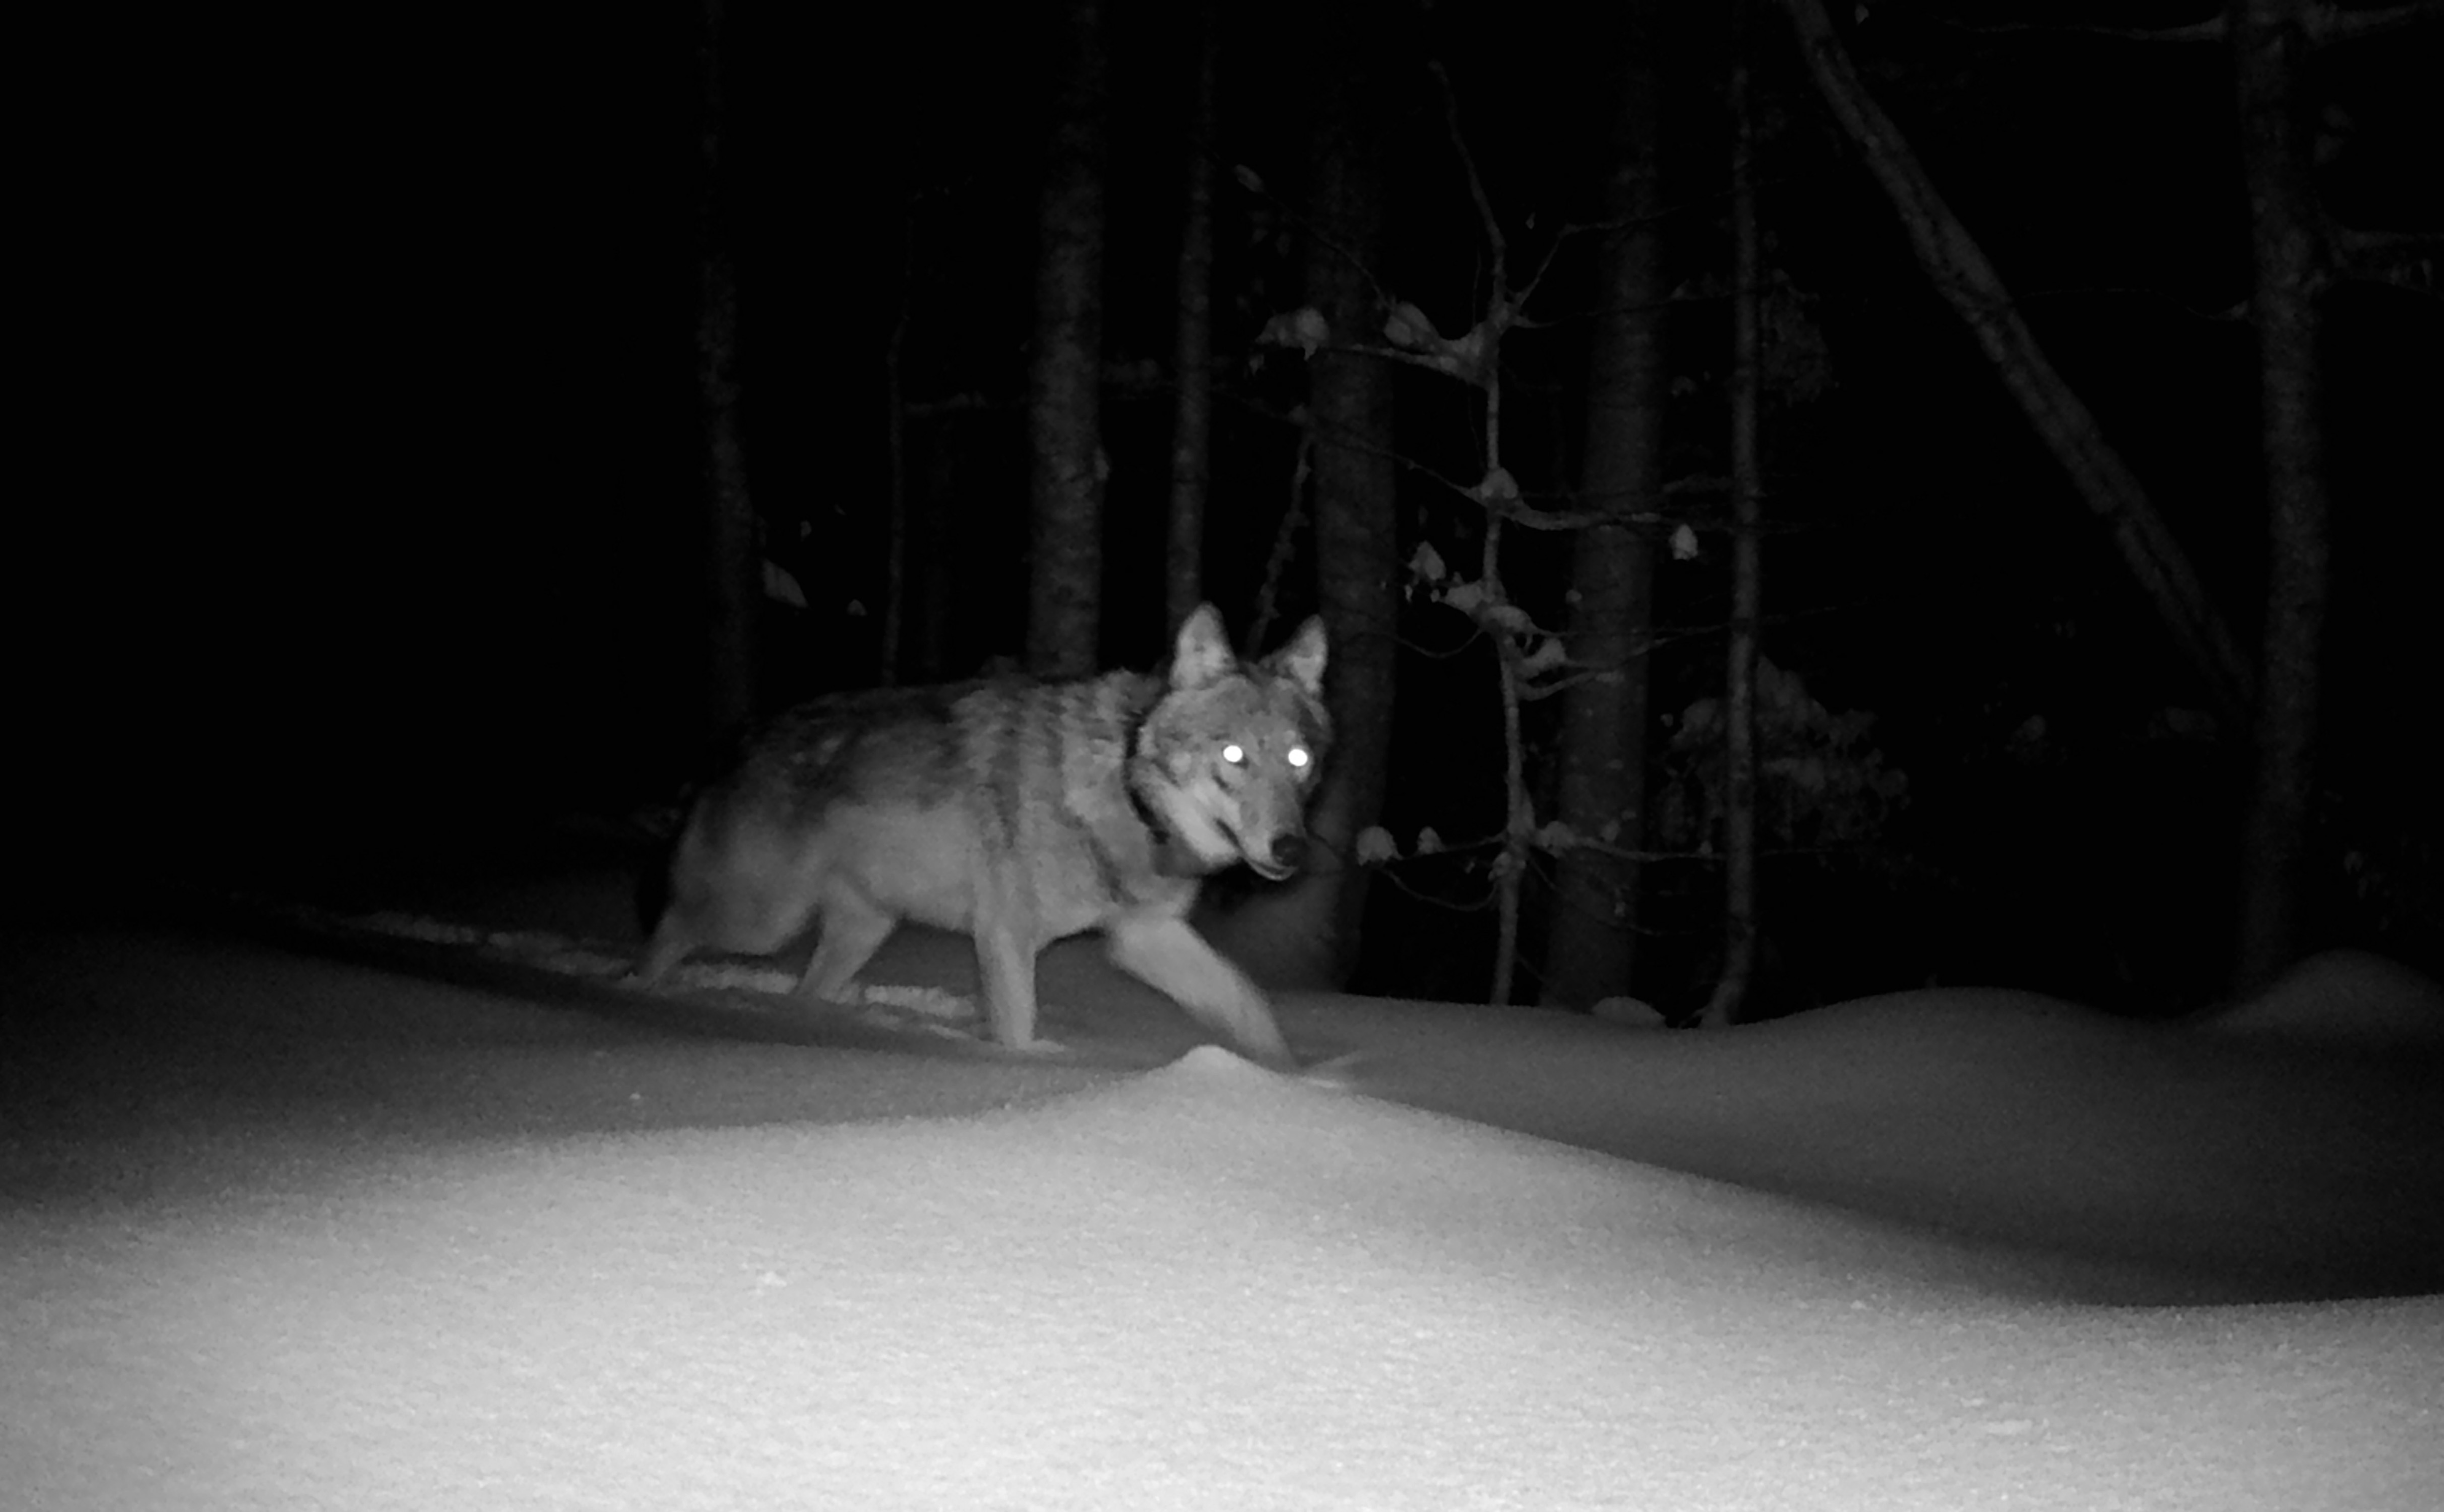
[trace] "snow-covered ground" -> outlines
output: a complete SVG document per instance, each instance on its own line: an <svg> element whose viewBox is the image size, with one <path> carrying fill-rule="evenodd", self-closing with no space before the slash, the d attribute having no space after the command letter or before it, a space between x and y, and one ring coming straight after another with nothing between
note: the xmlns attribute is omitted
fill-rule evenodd
<svg viewBox="0 0 2444 1512"><path fill-rule="evenodd" d="M2272 1023L2141 1032L2012 994L1912 994L1723 1036L1643 1034L1579 1019L1313 997L1286 1004L1285 1024L1328 1069L1287 1079L1186 1042L1184 1022L1136 1000L1065 1021L1090 1048L1141 1021L1143 1054L1017 1059L894 1047L712 1038L220 938L116 930L28 943L5 965L16 1054L0 1083L0 1505L11 1508L1660 1508L2419 1509L2444 1504L2444 1318L2438 1058L2394 1036L2341 1046ZM2138 1306L2170 1298L2317 1296L2354 1299Z"/></svg>

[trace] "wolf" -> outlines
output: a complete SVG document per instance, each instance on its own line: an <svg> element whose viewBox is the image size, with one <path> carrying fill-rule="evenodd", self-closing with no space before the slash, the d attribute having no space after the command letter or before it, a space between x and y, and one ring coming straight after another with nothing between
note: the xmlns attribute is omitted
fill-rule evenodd
<svg viewBox="0 0 2444 1512"><path fill-rule="evenodd" d="M765 955L782 950L820 919L820 939L798 991L834 1001L903 919L972 935L984 1006L994 1040L1015 1049L1034 1042L1037 955L1055 939L1100 929L1113 963L1167 994L1198 1022L1256 1060L1287 1065L1291 1057L1263 992L1195 933L1186 918L1205 876L1241 862L1276 881L1299 870L1308 850L1305 815L1330 737L1322 687L1327 642L1322 619L1309 620L1272 656L1245 663L1230 648L1218 612L1204 604L1180 626L1167 671L1042 683L1022 678L822 698L789 710L750 744L735 769L697 796L672 856L666 904L636 970L651 986L699 947Z"/></svg>

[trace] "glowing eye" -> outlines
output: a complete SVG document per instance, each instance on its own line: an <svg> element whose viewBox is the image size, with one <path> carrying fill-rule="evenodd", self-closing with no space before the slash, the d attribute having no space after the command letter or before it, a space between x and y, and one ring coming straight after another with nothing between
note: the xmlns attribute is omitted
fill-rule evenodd
<svg viewBox="0 0 2444 1512"><path fill-rule="evenodd" d="M1245 765L1246 754L1242 747L1235 744L1228 744L1223 747L1221 754L1224 761L1234 765Z"/></svg>
<svg viewBox="0 0 2444 1512"><path fill-rule="evenodd" d="M1307 766L1311 758L1305 748L1293 747L1287 752L1287 759L1291 767L1303 769Z"/></svg>

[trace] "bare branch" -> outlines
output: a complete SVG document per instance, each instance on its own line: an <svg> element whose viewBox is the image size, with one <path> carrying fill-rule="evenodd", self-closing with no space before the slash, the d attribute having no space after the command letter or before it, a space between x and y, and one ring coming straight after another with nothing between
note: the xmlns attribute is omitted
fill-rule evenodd
<svg viewBox="0 0 2444 1512"><path fill-rule="evenodd" d="M2444 21L2444 0L2413 0L2404 4L2379 9L2346 9L2331 3L2308 6L2300 18L2308 42L2319 46L2372 39L2413 27ZM1988 24L1944 23L1955 30L1981 34L2033 32L2085 35L2149 44L2220 44L2230 40L2226 18L2220 15L2197 23L2169 28L2122 27L2084 22L2002 22Z"/></svg>
<svg viewBox="0 0 2444 1512"><path fill-rule="evenodd" d="M1574 530L1601 525L1621 525L1659 526L1674 523L1670 517L1651 511L1626 513L1606 509L1545 510L1515 500L1487 507L1506 521L1530 528L1548 531Z"/></svg>
<svg viewBox="0 0 2444 1512"><path fill-rule="evenodd" d="M1513 303L1520 311L1531 301L1537 288L1551 267L1563 242L1557 236L1547 247L1538 266L1526 284L1519 291ZM1532 324L1537 323L1528 323L1514 316L1522 324Z"/></svg>
<svg viewBox="0 0 2444 1512"><path fill-rule="evenodd" d="M2444 261L2444 236L2432 232L2368 231L2342 226L2329 221L2322 229L2333 259L2333 278L2381 284L2435 298L2444 295L2438 282L2438 263Z"/></svg>
<svg viewBox="0 0 2444 1512"><path fill-rule="evenodd" d="M2313 7L2308 15L2310 39L2320 45L2367 40L2416 26L2444 22L2444 0L2414 0L2410 3L2375 9L2343 9L2331 4Z"/></svg>
<svg viewBox="0 0 2444 1512"><path fill-rule="evenodd" d="M2100 36L2119 40L2158 44L2221 43L2225 36L2225 21L2219 16L2181 27L2160 28L2118 27L2096 23L2073 22L2001 22L1987 24L1946 22L1952 29L1979 34L1997 34L2033 32Z"/></svg>
<svg viewBox="0 0 2444 1512"><path fill-rule="evenodd" d="M1256 197L1312 241L1329 249L1356 269L1373 287L1379 304L1389 306L1394 296L1379 282L1373 267L1353 249L1328 233L1298 207L1275 194L1253 170L1242 165L1234 165L1232 176L1242 189Z"/></svg>
<svg viewBox="0 0 2444 1512"><path fill-rule="evenodd" d="M1448 131L1454 150L1465 172L1472 197L1479 212L1492 252L1498 290L1507 259L1507 244L1460 125L1455 93L1445 68L1438 60L1430 60L1427 65L1440 87Z"/></svg>

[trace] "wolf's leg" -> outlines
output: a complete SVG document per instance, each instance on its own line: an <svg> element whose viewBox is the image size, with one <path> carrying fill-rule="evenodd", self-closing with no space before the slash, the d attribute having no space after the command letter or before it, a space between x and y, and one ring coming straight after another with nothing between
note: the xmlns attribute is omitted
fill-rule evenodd
<svg viewBox="0 0 2444 1512"><path fill-rule="evenodd" d="M646 986L656 986L691 952L694 944L694 938L679 921L679 910L666 908L648 944L632 971L632 980Z"/></svg>
<svg viewBox="0 0 2444 1512"><path fill-rule="evenodd" d="M984 1005L995 1041L1008 1047L1024 1048L1032 1042L1037 1011L1035 986L1036 950L1030 940L1011 922L978 917L975 938Z"/></svg>
<svg viewBox="0 0 2444 1512"><path fill-rule="evenodd" d="M895 915L879 908L852 888L841 887L825 896L821 908L821 939L798 989L801 996L832 1001L845 1001L851 980L893 932L898 921Z"/></svg>
<svg viewBox="0 0 2444 1512"><path fill-rule="evenodd" d="M1160 916L1118 919L1108 927L1108 952L1115 964L1168 994L1203 1025L1224 1035L1254 1058L1283 1065L1292 1059L1263 994L1246 976L1218 953L1182 919Z"/></svg>

